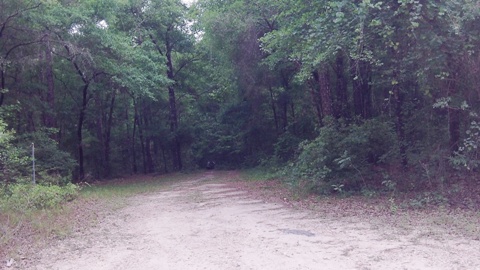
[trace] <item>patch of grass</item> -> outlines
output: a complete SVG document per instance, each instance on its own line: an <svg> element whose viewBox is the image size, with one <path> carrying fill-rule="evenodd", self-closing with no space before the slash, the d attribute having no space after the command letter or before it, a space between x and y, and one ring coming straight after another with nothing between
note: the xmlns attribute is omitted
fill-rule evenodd
<svg viewBox="0 0 480 270"><path fill-rule="evenodd" d="M270 170L266 168L255 168L251 169L245 170L240 171L240 177L244 179L250 181L263 181L272 180L278 177L278 175Z"/></svg>
<svg viewBox="0 0 480 270"><path fill-rule="evenodd" d="M442 209L444 210L437 210L435 214L430 217L430 222L434 224L450 230L455 233L460 233L467 236L471 237L477 240L480 240L480 228L478 225L480 222L480 213L472 211L466 210L462 210L458 209L454 210Z"/></svg>
<svg viewBox="0 0 480 270"><path fill-rule="evenodd" d="M64 216L68 216L70 202L76 198L78 194L78 187L70 184L64 186L16 183L2 188L0 196L0 257L9 254L15 253L18 247L27 247L36 245L37 242L51 237L55 237L59 234L65 234L68 229L69 222L62 223L58 222L58 218Z"/></svg>
<svg viewBox="0 0 480 270"><path fill-rule="evenodd" d="M66 202L61 205L46 209L31 209L19 211L18 209L7 209L3 208L0 212L0 259L12 258L18 261L25 257L35 252L35 250L44 246L52 239L61 239L66 237L75 231L89 227L98 215L99 210L103 207L103 203L96 201L79 198L74 201Z"/></svg>
<svg viewBox="0 0 480 270"><path fill-rule="evenodd" d="M21 215L15 215L11 213L4 210L3 209L1 213L0 211L0 247L3 247L9 242L10 242L12 238L19 229L23 223L23 219Z"/></svg>
<svg viewBox="0 0 480 270"><path fill-rule="evenodd" d="M123 179L116 179L111 181L103 182L91 185L84 185L81 191L81 196L86 198L101 199L108 199L123 198L143 193L154 192L166 187L177 180L186 178L184 174L179 173L175 174L171 174L162 176L136 176Z"/></svg>

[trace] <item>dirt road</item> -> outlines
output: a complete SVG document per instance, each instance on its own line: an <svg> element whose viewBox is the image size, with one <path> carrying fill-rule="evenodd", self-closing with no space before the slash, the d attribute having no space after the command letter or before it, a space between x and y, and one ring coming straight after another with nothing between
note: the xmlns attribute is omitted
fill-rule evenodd
<svg viewBox="0 0 480 270"><path fill-rule="evenodd" d="M109 269L113 270L156 269L275 269L452 269L480 269L480 241L438 233L426 234L424 230L403 230L381 226L364 218L321 218L312 211L291 209L281 204L267 203L262 200L254 199L245 192L234 188L211 172L206 172L195 179L174 184L164 191L153 194L141 195L130 199L127 206L110 216L90 232L61 241L56 245L39 253L37 260L29 269Z"/></svg>

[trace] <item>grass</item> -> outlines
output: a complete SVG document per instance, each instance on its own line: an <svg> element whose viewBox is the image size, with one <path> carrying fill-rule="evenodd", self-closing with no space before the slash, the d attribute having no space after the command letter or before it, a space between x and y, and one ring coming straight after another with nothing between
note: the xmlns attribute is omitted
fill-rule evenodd
<svg viewBox="0 0 480 270"><path fill-rule="evenodd" d="M241 171L240 174L241 178L242 178L249 181L263 181L272 180L276 178L277 178L277 174L268 169L264 168L251 168L253 169L249 169Z"/></svg>
<svg viewBox="0 0 480 270"><path fill-rule="evenodd" d="M69 202L61 206L46 210L31 209L26 211L15 211L8 209L2 209L0 216L1 229L0 242L0 261L4 261L2 257L18 259L27 256L30 250L41 246L46 243L49 239L55 239L67 237L73 231L79 220L88 214L82 211L87 203L80 199L77 203ZM73 219L77 216L77 220Z"/></svg>
<svg viewBox="0 0 480 270"><path fill-rule="evenodd" d="M83 186L81 193L81 196L86 198L105 199L126 198L138 194L146 193L158 191L167 187L168 185L186 177L186 174L177 173L161 176L139 176L117 179L105 182L101 182L96 184Z"/></svg>

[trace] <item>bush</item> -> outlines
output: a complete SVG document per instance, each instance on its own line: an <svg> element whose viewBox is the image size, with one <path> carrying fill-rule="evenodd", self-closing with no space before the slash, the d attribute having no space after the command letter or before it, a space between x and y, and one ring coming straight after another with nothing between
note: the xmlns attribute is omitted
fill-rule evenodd
<svg viewBox="0 0 480 270"><path fill-rule="evenodd" d="M397 144L393 124L377 119L372 119L359 124L346 125L342 126L331 125L321 128L319 136L312 141L306 141L301 143L299 147L299 154L295 161L287 168L286 174L291 176L291 179L302 179L311 182L312 187L321 192L329 192L334 191L335 187L342 186L342 191L347 190L360 190L362 184L364 188L367 183L368 175L372 165L386 163L396 155Z"/></svg>
<svg viewBox="0 0 480 270"><path fill-rule="evenodd" d="M0 184L5 184L21 182L21 179L31 175L31 161L32 142L35 142L35 157L36 171L38 176L39 182L54 184L65 184L70 181L68 178L71 174L76 162L67 152L60 150L56 141L51 138L56 131L53 129L42 129L36 132L17 136L13 130L8 130L7 126L0 117Z"/></svg>
<svg viewBox="0 0 480 270"><path fill-rule="evenodd" d="M14 136L15 134L13 130L8 130L6 125L1 118L0 121L0 183L12 182L23 174L24 169L28 162L28 158L23 156L20 149L13 144Z"/></svg>
<svg viewBox="0 0 480 270"><path fill-rule="evenodd" d="M298 146L301 141L301 139L293 134L291 132L287 131L280 136L274 146L275 156L277 160L281 162L285 162L289 160L294 157L295 152L298 147Z"/></svg>
<svg viewBox="0 0 480 270"><path fill-rule="evenodd" d="M60 176L70 176L73 170L76 165L76 161L72 158L70 154L60 149L58 144L53 138L58 130L50 128L43 128L38 131L32 133L28 133L17 137L17 145L26 152L23 153L24 156L30 157L31 153L31 143L35 142L35 155L36 171L45 173L43 175L52 175L53 177Z"/></svg>
<svg viewBox="0 0 480 270"><path fill-rule="evenodd" d="M469 127L466 131L466 136L463 141L463 143L450 159L450 160L454 167L459 168L464 168L469 171L478 169L480 166L480 121L476 120L472 120ZM477 118L479 117L475 114L473 115Z"/></svg>
<svg viewBox="0 0 480 270"><path fill-rule="evenodd" d="M53 208L60 205L65 202L72 200L78 196L79 188L75 185L70 183L64 186L52 185L47 186L45 185L38 185L18 183L16 184L12 184L5 188L0 193L0 203L5 208L20 211L25 211L33 209L44 209Z"/></svg>

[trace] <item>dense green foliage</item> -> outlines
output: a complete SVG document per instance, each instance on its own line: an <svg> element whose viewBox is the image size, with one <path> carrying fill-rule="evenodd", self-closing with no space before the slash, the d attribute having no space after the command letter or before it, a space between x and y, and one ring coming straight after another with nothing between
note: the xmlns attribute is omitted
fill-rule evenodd
<svg viewBox="0 0 480 270"><path fill-rule="evenodd" d="M43 185L17 184L9 185L7 189L0 191L0 210L1 208L23 212L35 209L50 209L59 206L63 203L74 199L78 194L78 187L70 183L65 186L51 185L47 186Z"/></svg>
<svg viewBox="0 0 480 270"><path fill-rule="evenodd" d="M398 155L396 140L393 124L388 122L384 122L376 120L368 120L360 124L353 124L339 127L333 126L326 126L320 129L320 133L316 139L312 141L306 141L300 144L299 149L300 153L293 163L286 167L286 173L296 179L307 179L312 187L320 191L328 191L334 186L341 185L347 188L354 189L369 188L366 183L366 179L370 179L373 175L372 166L392 163Z"/></svg>
<svg viewBox="0 0 480 270"><path fill-rule="evenodd" d="M27 159L20 154L20 149L13 145L14 131L8 130L4 122L0 118L0 161L1 183L10 182L8 181L14 180L21 176L21 172L24 167L27 163Z"/></svg>
<svg viewBox="0 0 480 270"><path fill-rule="evenodd" d="M82 181L134 173L166 172L205 167L207 161L215 161L219 168L253 167L261 164L278 168L290 178L306 180L317 190L339 186L353 190L375 187L388 174L399 172L445 180L458 169L477 170L479 165L478 74L480 70L480 5L475 1L396 0L392 1L362 0L355 1L333 0L308 1L292 0L200 0L188 7L179 0L24 0L16 1L0 0L0 155L1 183L21 182L30 176L29 146L34 143L38 150L37 161L39 176L57 182Z"/></svg>

